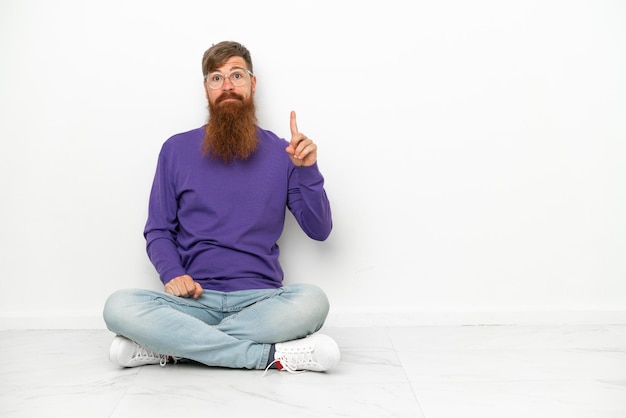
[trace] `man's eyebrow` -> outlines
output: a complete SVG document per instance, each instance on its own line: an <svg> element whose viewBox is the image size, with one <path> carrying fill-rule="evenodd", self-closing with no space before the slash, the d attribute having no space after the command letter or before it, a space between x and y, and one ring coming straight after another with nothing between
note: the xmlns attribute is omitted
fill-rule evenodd
<svg viewBox="0 0 626 418"><path fill-rule="evenodd" d="M242 70L247 71L246 68L245 68L238 66L233 66L227 71L229 72L233 72L231 71L239 69ZM219 70L215 70L210 73L223 73Z"/></svg>

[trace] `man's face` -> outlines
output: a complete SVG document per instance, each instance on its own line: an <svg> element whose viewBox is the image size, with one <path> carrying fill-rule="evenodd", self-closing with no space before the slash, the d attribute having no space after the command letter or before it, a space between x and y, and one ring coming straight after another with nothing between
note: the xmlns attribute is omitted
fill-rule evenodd
<svg viewBox="0 0 626 418"><path fill-rule="evenodd" d="M241 97L246 100L252 97L255 93L256 77L248 73L245 61L242 57L235 56L230 58L219 68L209 73L209 78L212 73L218 72L225 76L222 86L215 89L209 87L209 79L205 80L204 84L207 100L213 105L239 99L232 96L234 94ZM245 76L245 81L242 85L238 86L233 85L232 80L228 77L232 70L244 70Z"/></svg>
<svg viewBox="0 0 626 418"><path fill-rule="evenodd" d="M256 79L247 69L244 58L238 57L231 57L222 66L208 74L204 84L207 99L209 103L209 115L203 143L203 149L205 153L229 163L236 159L245 160L253 154L258 144L254 97Z"/></svg>

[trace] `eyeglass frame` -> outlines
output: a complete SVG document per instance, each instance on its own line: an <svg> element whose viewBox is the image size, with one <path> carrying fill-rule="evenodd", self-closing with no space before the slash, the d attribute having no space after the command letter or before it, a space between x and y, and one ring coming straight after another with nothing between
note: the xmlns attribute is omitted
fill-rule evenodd
<svg viewBox="0 0 626 418"><path fill-rule="evenodd" d="M210 89L215 90L222 88L226 79L228 78L230 82L233 86L237 86L231 78L232 73L238 71L243 71L248 74L251 78L255 75L249 70L242 68L238 67L233 69L226 75L219 71L214 71L204 76L204 80L207 84ZM219 75L223 76L222 83L217 87L211 87L210 82L208 79L211 75ZM240 84L244 85L245 83Z"/></svg>

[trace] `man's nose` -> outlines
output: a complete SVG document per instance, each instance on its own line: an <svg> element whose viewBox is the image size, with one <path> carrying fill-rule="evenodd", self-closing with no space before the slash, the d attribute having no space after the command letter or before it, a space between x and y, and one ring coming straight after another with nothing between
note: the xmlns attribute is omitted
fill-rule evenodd
<svg viewBox="0 0 626 418"><path fill-rule="evenodd" d="M231 80L230 77L225 77L223 83L222 89L225 90L232 90L234 89L234 85L233 85Z"/></svg>

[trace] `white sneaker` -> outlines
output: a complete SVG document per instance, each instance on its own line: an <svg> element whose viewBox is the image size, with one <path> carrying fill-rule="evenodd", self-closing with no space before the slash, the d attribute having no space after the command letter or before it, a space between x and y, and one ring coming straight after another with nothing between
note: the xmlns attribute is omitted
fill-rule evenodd
<svg viewBox="0 0 626 418"><path fill-rule="evenodd" d="M275 351L274 360L268 367L275 364L279 370L285 370L292 373L308 371L316 371L320 372L327 371L337 366L340 362L340 351L336 342L328 336L323 334L313 334L305 338L275 344Z"/></svg>
<svg viewBox="0 0 626 418"><path fill-rule="evenodd" d="M176 362L176 360L166 355L155 353L124 337L118 335L113 340L110 348L109 359L114 363L124 367L134 367L146 365L159 364L162 366L166 365L168 361L172 361Z"/></svg>

